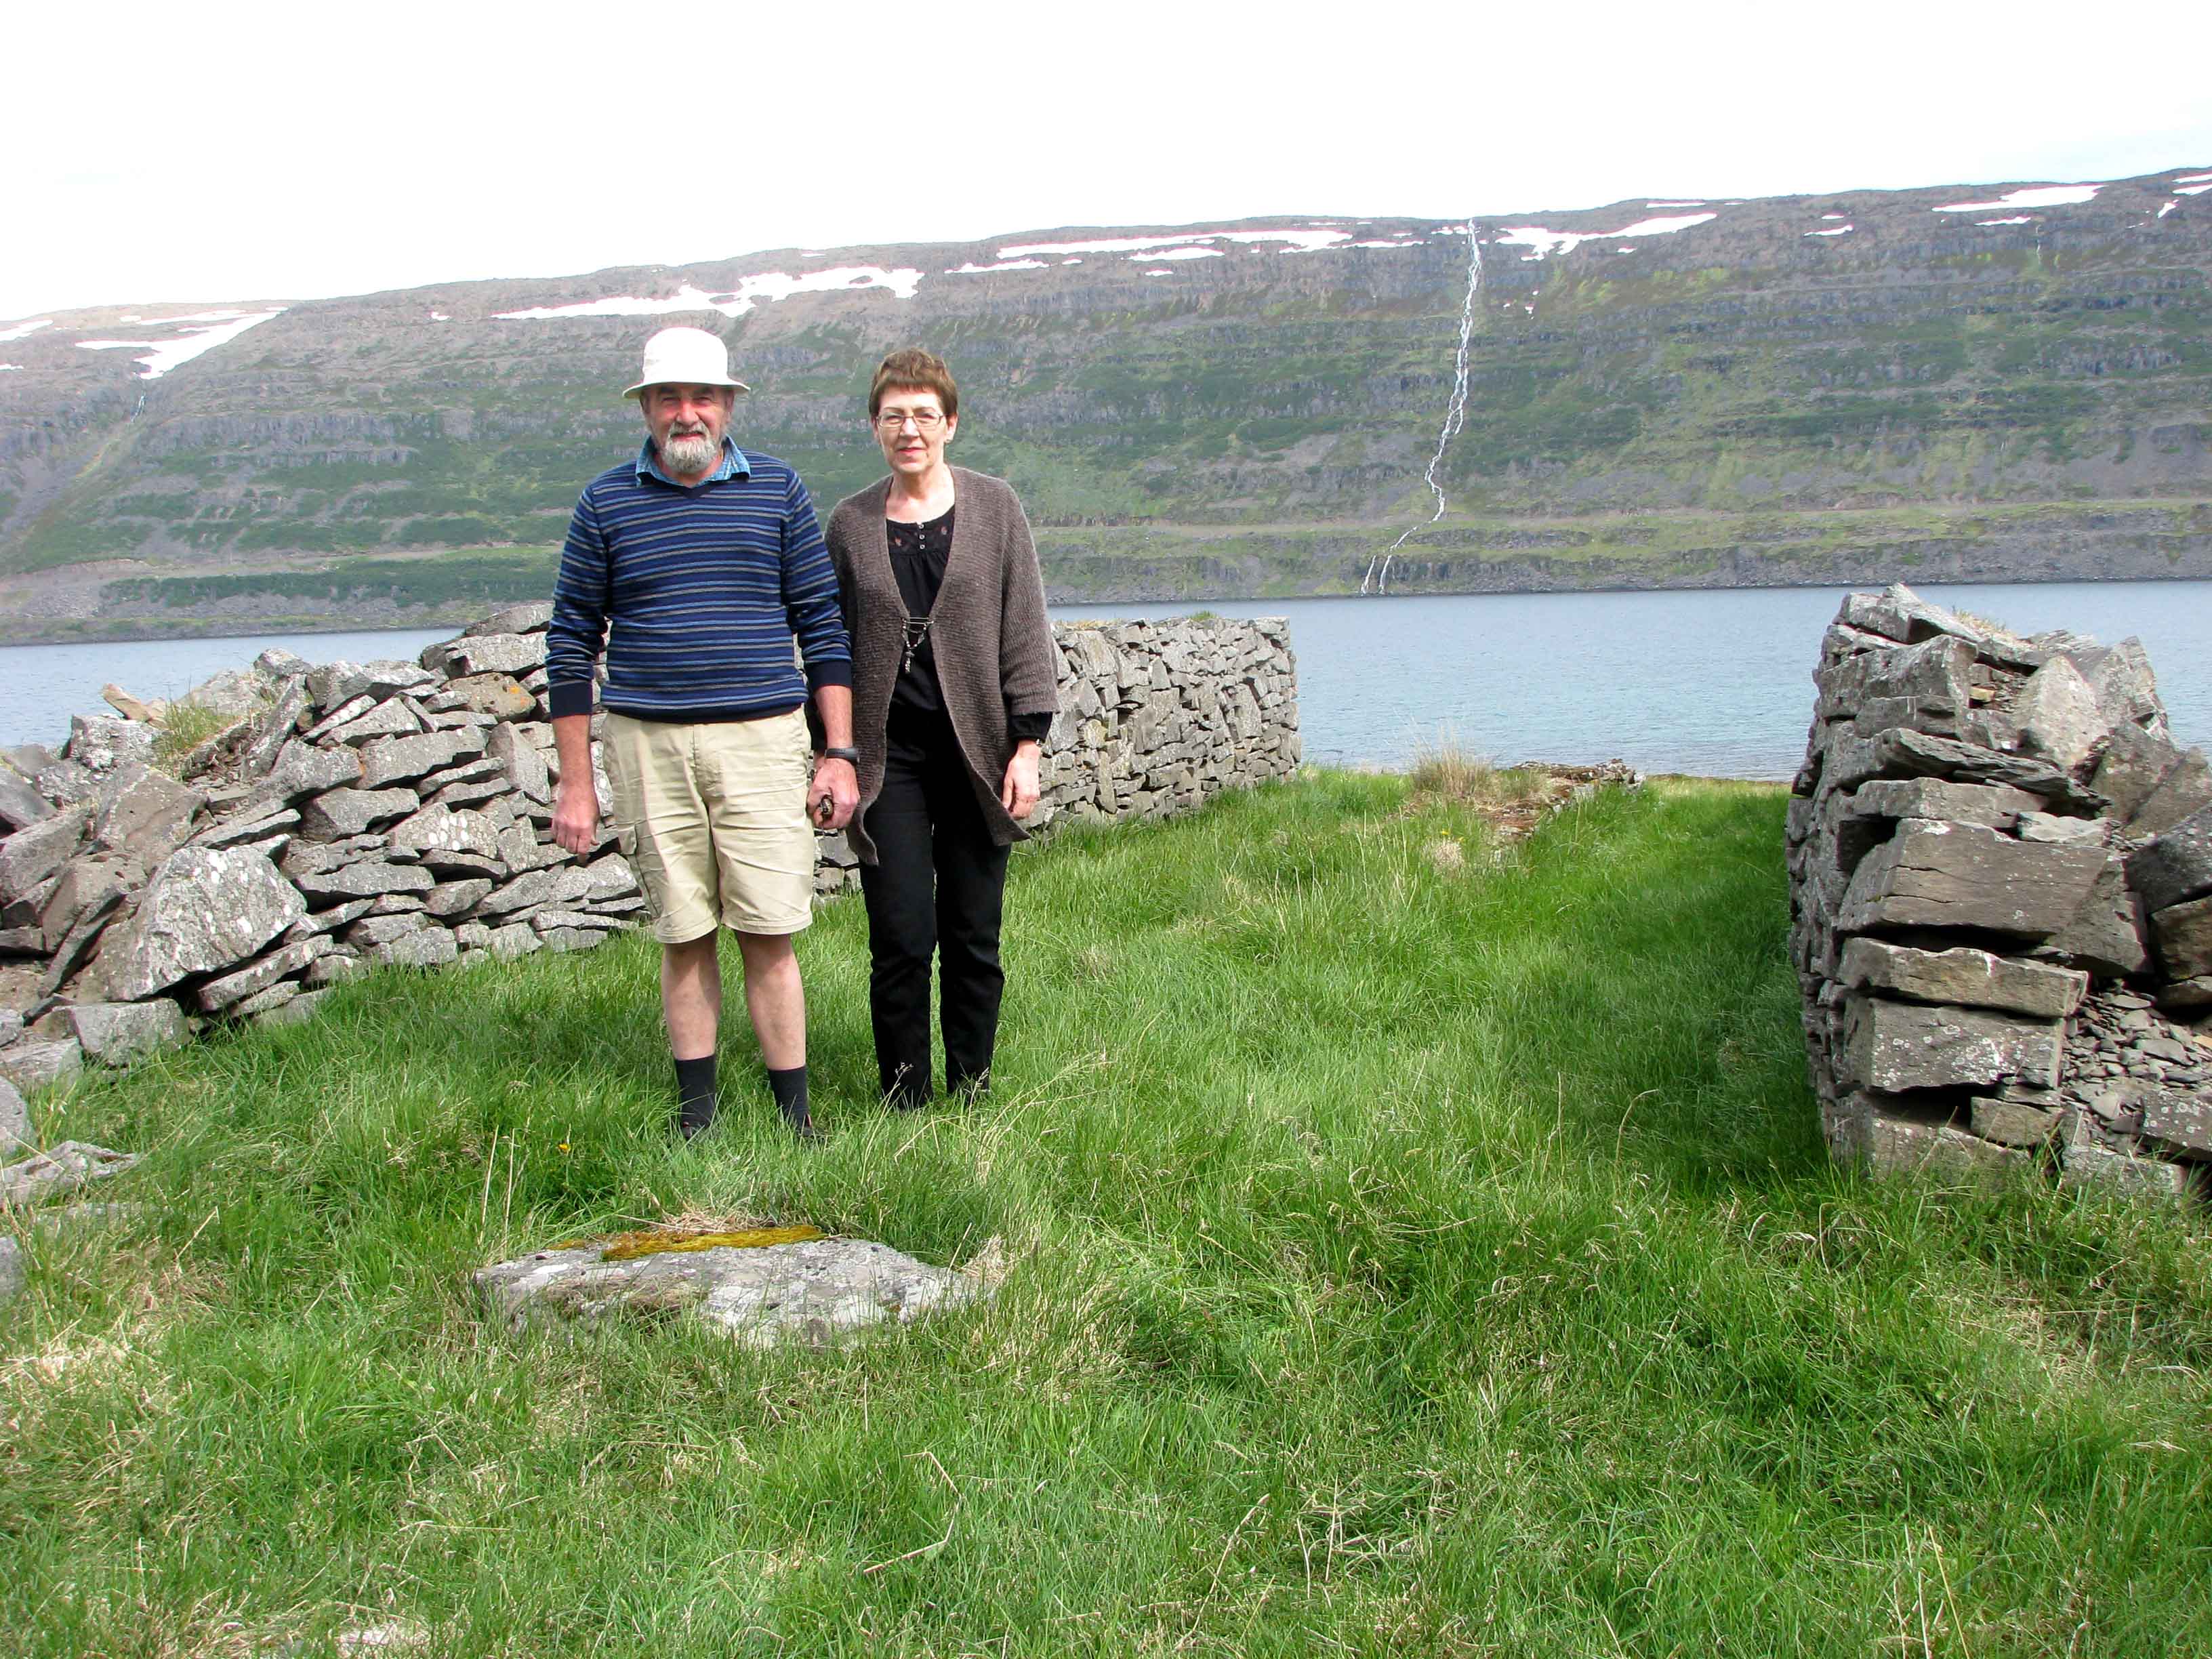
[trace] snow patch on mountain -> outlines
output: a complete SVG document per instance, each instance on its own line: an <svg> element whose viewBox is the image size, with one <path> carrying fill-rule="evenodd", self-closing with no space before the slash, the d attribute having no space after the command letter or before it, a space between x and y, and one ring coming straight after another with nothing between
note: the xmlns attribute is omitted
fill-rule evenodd
<svg viewBox="0 0 2212 1659"><path fill-rule="evenodd" d="M1015 245L998 249L1001 260L1048 255L1113 253L1166 257L1154 251L1206 245L1219 240L1247 245L1284 243L1285 252L1313 252L1349 244L1349 232L1322 227L1249 231L1220 230Z"/></svg>
<svg viewBox="0 0 2212 1659"><path fill-rule="evenodd" d="M986 264L969 262L959 267L948 269L945 275L983 274L1002 271L1048 269L1046 262L1035 259L1015 259Z"/></svg>
<svg viewBox="0 0 2212 1659"><path fill-rule="evenodd" d="M0 343L7 343L21 339L39 330L52 326L52 319L25 322L0 331Z"/></svg>
<svg viewBox="0 0 2212 1659"><path fill-rule="evenodd" d="M1850 233L1855 228L1852 224L1847 222L1841 225L1822 229L1806 230L1802 234L1810 237L1832 237Z"/></svg>
<svg viewBox="0 0 2212 1659"><path fill-rule="evenodd" d="M1534 250L1522 256L1523 261L1540 260L1553 253L1566 254L1585 242L1673 234L1717 218L1717 212L1707 212L1646 219L1617 230L1587 233L1553 231L1537 226L1510 227L1496 239L1498 245L1526 246Z"/></svg>
<svg viewBox="0 0 2212 1659"><path fill-rule="evenodd" d="M1996 211L2008 209L2051 207L2081 204L2093 200L2103 185L2095 183L2019 188L1996 200L1952 204L1936 207L1933 210L1941 213Z"/></svg>
<svg viewBox="0 0 2212 1659"><path fill-rule="evenodd" d="M277 307L258 312L221 311L199 313L159 319L125 319L145 328L183 327L184 332L167 340L82 340L76 343L81 349L151 349L137 359L141 379L156 379L283 313L288 307Z"/></svg>
<svg viewBox="0 0 2212 1659"><path fill-rule="evenodd" d="M890 270L874 266L837 267L796 276L781 271L744 276L735 289L711 294L686 283L673 296L654 299L624 295L562 306L532 307L494 315L503 320L548 320L584 317L648 316L689 311L713 310L732 318L748 314L761 301L775 302L795 294L885 289L902 299L912 299L922 278L922 271L908 266Z"/></svg>

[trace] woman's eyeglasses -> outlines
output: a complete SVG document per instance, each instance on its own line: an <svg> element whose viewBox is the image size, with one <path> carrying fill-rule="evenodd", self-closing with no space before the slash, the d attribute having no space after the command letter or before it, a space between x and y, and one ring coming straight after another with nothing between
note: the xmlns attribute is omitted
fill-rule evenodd
<svg viewBox="0 0 2212 1659"><path fill-rule="evenodd" d="M910 420L922 434L927 434L936 430L946 418L941 411L932 409L907 411L883 410L875 418L876 426L886 432L896 432Z"/></svg>

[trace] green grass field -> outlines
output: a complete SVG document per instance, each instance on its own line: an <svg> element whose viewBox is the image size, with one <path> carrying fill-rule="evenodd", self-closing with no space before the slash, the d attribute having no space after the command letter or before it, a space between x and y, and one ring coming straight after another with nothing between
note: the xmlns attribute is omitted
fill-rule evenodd
<svg viewBox="0 0 2212 1659"><path fill-rule="evenodd" d="M149 1153L106 1194L148 1206L137 1218L35 1236L29 1285L0 1326L0 1631L26 1656L327 1653L337 1632L396 1623L441 1655L2169 1655L2212 1652L2212 1238L2203 1218L2103 1207L2039 1187L1964 1193L1834 1171L1817 1141L1787 960L1778 791L1672 781L1572 809L1508 851L1449 799L1408 805L1406 779L1319 774L1158 827L1070 834L1014 860L1000 1087L977 1107L893 1120L872 1102L860 908L833 904L805 940L820 1149L779 1134L741 1030L726 1045L723 1127L677 1144L648 945L346 987L311 1026L239 1033L46 1103L41 1130ZM995 1304L823 1354L750 1354L681 1326L517 1337L486 1321L465 1275L489 1260L686 1210L801 1221L959 1261L999 1235L1015 1262Z"/></svg>

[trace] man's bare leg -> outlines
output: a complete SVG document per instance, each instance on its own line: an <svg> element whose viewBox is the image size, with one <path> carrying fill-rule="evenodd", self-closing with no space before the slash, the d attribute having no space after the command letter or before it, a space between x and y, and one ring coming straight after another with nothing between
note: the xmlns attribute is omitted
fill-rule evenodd
<svg viewBox="0 0 2212 1659"><path fill-rule="evenodd" d="M698 939L663 946L661 987L665 1019L675 1057L679 1060L710 1057L715 1054L722 990L715 933L711 933Z"/></svg>
<svg viewBox="0 0 2212 1659"><path fill-rule="evenodd" d="M713 1121L715 1102L715 1061L721 994L717 933L710 933L696 939L662 946L661 981L664 1016L677 1068L680 1129L687 1139L703 1131Z"/></svg>
<svg viewBox="0 0 2212 1659"><path fill-rule="evenodd" d="M744 965L745 1003L776 1101L787 1123L803 1137L813 1134L808 1103L804 990L792 936L738 933Z"/></svg>

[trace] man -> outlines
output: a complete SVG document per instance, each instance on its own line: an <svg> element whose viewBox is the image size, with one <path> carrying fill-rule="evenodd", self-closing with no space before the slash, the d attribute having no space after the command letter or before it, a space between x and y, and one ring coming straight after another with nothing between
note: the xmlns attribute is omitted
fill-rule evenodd
<svg viewBox="0 0 2212 1659"><path fill-rule="evenodd" d="M737 933L747 1008L782 1118L800 1138L814 1138L807 1094L804 993L792 938L811 921L816 824L842 828L857 805L850 709L851 659L835 578L805 488L786 463L740 448L726 434L735 396L749 388L730 377L725 344L706 331L677 326L647 342L641 379L623 394L638 399L648 434L635 459L602 473L582 491L563 550L548 641L548 695L562 771L552 831L558 844L580 855L598 843L599 817L590 751L594 666L605 638L603 750L623 851L635 859L662 947L661 999L678 1072L679 1127L689 1139L712 1121L720 988L719 927ZM804 703L811 693L827 743L812 763Z"/></svg>

